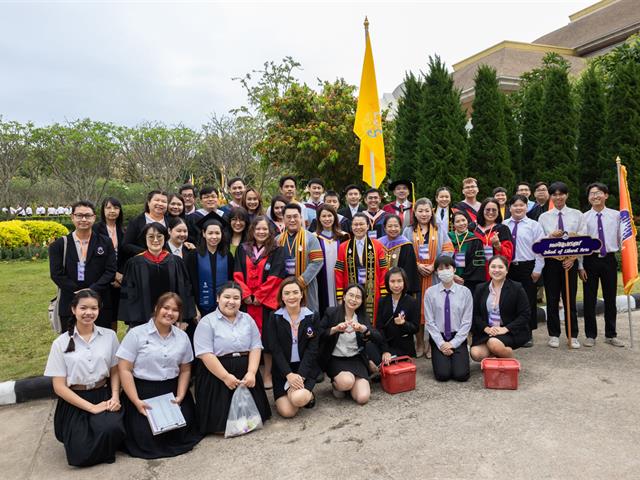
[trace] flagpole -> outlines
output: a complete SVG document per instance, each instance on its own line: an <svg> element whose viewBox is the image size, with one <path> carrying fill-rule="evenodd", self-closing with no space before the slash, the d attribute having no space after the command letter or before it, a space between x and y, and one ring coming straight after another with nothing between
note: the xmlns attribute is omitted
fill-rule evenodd
<svg viewBox="0 0 640 480"><path fill-rule="evenodd" d="M375 161L374 154L371 150L370 153L370 159L371 179L371 184L372 188L375 188L377 184L376 185L375 168Z"/></svg>
<svg viewBox="0 0 640 480"><path fill-rule="evenodd" d="M630 348L634 350L633 332L633 328L631 314L631 309L630 294L626 293L627 301L627 310L629 326ZM620 170L621 162L619 155L616 159L617 175L618 177L619 193L621 189L621 174Z"/></svg>

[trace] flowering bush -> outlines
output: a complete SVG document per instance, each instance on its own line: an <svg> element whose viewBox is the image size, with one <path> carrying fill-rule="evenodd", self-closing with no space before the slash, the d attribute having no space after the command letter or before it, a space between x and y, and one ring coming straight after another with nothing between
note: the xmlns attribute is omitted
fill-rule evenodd
<svg viewBox="0 0 640 480"><path fill-rule="evenodd" d="M7 221L5 222L0 222L0 248L5 249L11 249L26 246L31 242L28 230L23 225L24 222L18 221Z"/></svg>
<svg viewBox="0 0 640 480"><path fill-rule="evenodd" d="M21 222L28 231L30 239L30 243L39 245L46 246L54 240L69 233L69 230L64 226L57 222L51 221L28 220Z"/></svg>
<svg viewBox="0 0 640 480"><path fill-rule="evenodd" d="M68 234L69 230L64 226L56 222L48 221L31 221L14 220L8 221L0 222L0 259L16 259L23 258L30 259L47 258L47 247L50 242L59 237Z"/></svg>

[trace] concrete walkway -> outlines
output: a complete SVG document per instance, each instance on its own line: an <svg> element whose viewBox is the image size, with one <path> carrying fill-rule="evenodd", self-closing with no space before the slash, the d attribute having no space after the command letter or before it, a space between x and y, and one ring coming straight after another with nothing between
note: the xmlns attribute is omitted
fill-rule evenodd
<svg viewBox="0 0 640 480"><path fill-rule="evenodd" d="M598 478L640 479L640 342L634 350L606 346L600 337L595 348L567 351L566 344L555 350L546 346L546 328L542 324L535 333L536 346L516 352L523 366L518 391L484 390L479 365L472 362L472 378L465 384L439 384L433 380L430 362L418 360L417 391L391 396L375 385L371 403L360 408L350 401L333 399L327 380L316 388L318 403L314 410L305 410L297 419L285 420L275 417L262 430L237 439L205 438L192 452L177 458L145 461L119 454L115 464L82 469L67 466L63 446L54 439L52 419L56 401L44 400L0 408L0 477L8 479L172 479L317 479L510 478ZM626 313L618 316L619 338L628 343L628 325ZM636 334L640 336L640 312L633 313Z"/></svg>

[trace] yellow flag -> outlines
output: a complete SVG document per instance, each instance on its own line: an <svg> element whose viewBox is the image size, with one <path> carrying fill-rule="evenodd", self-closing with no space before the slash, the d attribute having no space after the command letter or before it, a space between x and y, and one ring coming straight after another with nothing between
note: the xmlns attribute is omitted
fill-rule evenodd
<svg viewBox="0 0 640 480"><path fill-rule="evenodd" d="M374 64L368 29L369 21L365 18L365 30L366 46L357 107L353 131L361 140L359 159L359 165L363 165L363 181L376 188L380 185L386 175L386 166L381 115L378 96Z"/></svg>

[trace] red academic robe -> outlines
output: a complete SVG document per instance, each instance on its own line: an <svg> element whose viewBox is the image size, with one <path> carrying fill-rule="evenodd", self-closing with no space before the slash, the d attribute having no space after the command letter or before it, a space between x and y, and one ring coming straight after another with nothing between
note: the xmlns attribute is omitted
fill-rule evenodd
<svg viewBox="0 0 640 480"><path fill-rule="evenodd" d="M264 322L272 310L277 309L277 292L285 276L284 261L284 250L278 246L267 255L262 254L256 258L253 251L253 245L248 243L239 244L235 257L234 279L242 288L242 300L247 312L254 320L262 335ZM257 306L244 304L244 300L251 295L261 303Z"/></svg>
<svg viewBox="0 0 640 480"><path fill-rule="evenodd" d="M380 297L386 295L385 277L388 267L384 247L378 241L365 236L365 243L361 262L358 258L355 237L341 244L338 251L337 261L335 266L336 284L336 298L341 301L346 287L352 283L358 283L358 268L364 268L366 276L364 287L367 294L366 305L367 311L375 327L378 304Z"/></svg>

